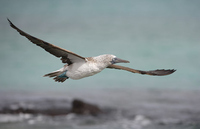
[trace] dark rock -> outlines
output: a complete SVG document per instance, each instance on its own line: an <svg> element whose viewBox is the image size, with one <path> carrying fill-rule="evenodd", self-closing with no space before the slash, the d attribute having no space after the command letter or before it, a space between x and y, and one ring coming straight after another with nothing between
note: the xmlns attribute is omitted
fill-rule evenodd
<svg viewBox="0 0 200 129"><path fill-rule="evenodd" d="M75 99L74 101L73 99L71 112L77 114L84 114L93 115L97 115L102 112L100 108L98 106L88 103L85 102L81 100L77 99Z"/></svg>
<svg viewBox="0 0 200 129"><path fill-rule="evenodd" d="M69 109L63 109L59 108L51 109L28 109L20 107L16 109L12 109L5 107L0 111L0 114L18 114L23 113L38 115L36 114L41 114L51 116L66 115L69 113Z"/></svg>
<svg viewBox="0 0 200 129"><path fill-rule="evenodd" d="M48 101L50 100L44 100L40 102L24 102L24 104L23 106L18 103L16 104L15 102L15 106L16 107L12 108L12 103L7 105L6 105L0 109L0 114L15 114L26 113L35 115L40 114L51 116L66 115L70 113L80 114L85 115L96 115L102 112L101 111L96 105L90 104L78 99L76 99L71 102L71 110L69 106L65 106L70 104L65 101L60 100L54 100ZM31 107L26 106L31 103L31 104L35 106Z"/></svg>

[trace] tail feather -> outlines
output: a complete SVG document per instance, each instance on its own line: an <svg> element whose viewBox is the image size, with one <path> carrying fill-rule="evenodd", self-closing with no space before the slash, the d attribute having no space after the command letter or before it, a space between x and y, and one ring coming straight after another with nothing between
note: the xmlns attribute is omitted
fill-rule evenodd
<svg viewBox="0 0 200 129"><path fill-rule="evenodd" d="M56 76L58 77L52 78L56 81L54 82L64 82L67 78L68 80L68 77L64 78L60 77Z"/></svg>
<svg viewBox="0 0 200 129"><path fill-rule="evenodd" d="M48 77L46 76L53 77L54 77L59 75L63 72L57 71L56 72L52 72L44 75L43 77Z"/></svg>
<svg viewBox="0 0 200 129"><path fill-rule="evenodd" d="M55 82L63 82L67 79L69 78L67 77L60 77L58 76L62 74L66 71L54 71L56 72L52 72L44 75L43 77L51 77L49 78L54 77L53 80L54 78Z"/></svg>

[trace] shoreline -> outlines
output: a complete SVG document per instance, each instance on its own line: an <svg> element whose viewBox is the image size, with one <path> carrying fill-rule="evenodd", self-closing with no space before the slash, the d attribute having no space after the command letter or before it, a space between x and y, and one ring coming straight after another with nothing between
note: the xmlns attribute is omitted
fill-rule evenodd
<svg viewBox="0 0 200 129"><path fill-rule="evenodd" d="M77 120L75 124L88 121L88 119L96 124L101 123L112 123L117 120L119 122L125 120L130 124L139 119L141 123L145 122L158 125L183 125L200 124L200 106L199 99L200 101L199 91L185 90L155 90L119 89L97 90L91 90L93 91L85 90L77 90L62 92L64 93L58 92L14 92L1 92L0 97L0 125L2 119L3 123L10 123L12 123L12 119L16 120L20 120L20 122L28 122L31 120L41 123L38 119L43 118L42 123L48 123L48 121L60 122L66 122L70 125L69 121ZM72 103L75 98L81 98L81 100L87 104L91 105L96 108L99 114L87 113L76 113L72 112ZM8 118L6 122L4 118Z"/></svg>

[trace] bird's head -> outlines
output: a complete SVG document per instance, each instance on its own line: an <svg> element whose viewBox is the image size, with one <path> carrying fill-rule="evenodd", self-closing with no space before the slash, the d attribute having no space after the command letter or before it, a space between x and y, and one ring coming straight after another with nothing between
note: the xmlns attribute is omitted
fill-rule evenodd
<svg viewBox="0 0 200 129"><path fill-rule="evenodd" d="M104 61L103 62L108 64L109 65L117 63L129 63L129 61L118 58L114 55L107 54L105 55L100 56L103 58L100 58Z"/></svg>
<svg viewBox="0 0 200 129"><path fill-rule="evenodd" d="M104 55L102 55L95 57L95 59L98 63L99 61L100 66L102 67L103 65L104 68L110 65L117 63L129 63L129 61L118 58L114 55L106 54Z"/></svg>
<svg viewBox="0 0 200 129"><path fill-rule="evenodd" d="M116 56L112 55L110 55L110 62L111 64L120 63L129 63L129 61L118 58Z"/></svg>

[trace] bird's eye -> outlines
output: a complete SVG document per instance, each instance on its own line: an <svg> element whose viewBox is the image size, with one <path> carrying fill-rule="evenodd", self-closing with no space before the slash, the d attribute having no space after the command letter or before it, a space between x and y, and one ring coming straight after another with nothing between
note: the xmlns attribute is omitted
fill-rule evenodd
<svg viewBox="0 0 200 129"><path fill-rule="evenodd" d="M113 64L117 63L115 62L116 60L116 58L113 58L111 62Z"/></svg>

